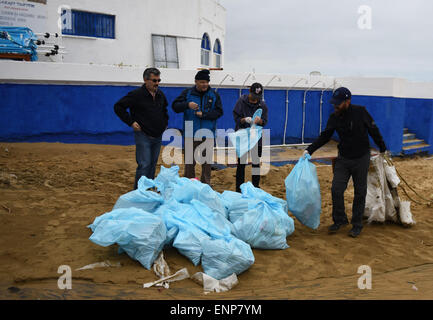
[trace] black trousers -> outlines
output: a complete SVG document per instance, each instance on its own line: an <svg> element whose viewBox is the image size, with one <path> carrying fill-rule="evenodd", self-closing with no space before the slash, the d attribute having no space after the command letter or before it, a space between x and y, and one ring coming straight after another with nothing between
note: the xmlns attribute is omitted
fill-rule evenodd
<svg viewBox="0 0 433 320"><path fill-rule="evenodd" d="M253 171L252 178L252 182L255 187L259 187L260 180L260 176L259 172L260 168L260 159L262 155L262 144L260 139L259 141L250 152L251 154ZM245 165L246 167L248 152L241 158L237 158L236 181L236 192L241 192L240 187L245 181ZM258 174L254 174L254 171L257 171Z"/></svg>
<svg viewBox="0 0 433 320"><path fill-rule="evenodd" d="M352 218L351 222L354 227L362 228L362 219L365 208L365 202L367 190L367 179L370 162L370 153L368 153L360 158L352 159L343 158L339 155L335 162L333 182L332 183L332 199L333 205L332 216L335 224L342 224L349 223L345 212L344 197L344 193L347 187L348 180L352 177L354 188L354 199L352 209Z"/></svg>

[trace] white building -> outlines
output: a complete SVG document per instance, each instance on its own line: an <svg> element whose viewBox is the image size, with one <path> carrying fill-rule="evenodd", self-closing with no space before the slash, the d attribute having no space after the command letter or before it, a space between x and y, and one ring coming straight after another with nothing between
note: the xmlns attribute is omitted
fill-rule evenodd
<svg viewBox="0 0 433 320"><path fill-rule="evenodd" d="M58 40L64 54L49 57L39 54L39 60L72 63L138 66L144 67L149 66L183 69L212 68L223 68L224 54L226 10L215 0L63 0L18 0L16 1L0 1L0 25L27 26L39 34L44 32L63 34ZM13 10L15 5L17 11L29 11L20 18ZM17 15L17 19L10 18L6 11ZM30 18L37 15L40 20Z"/></svg>

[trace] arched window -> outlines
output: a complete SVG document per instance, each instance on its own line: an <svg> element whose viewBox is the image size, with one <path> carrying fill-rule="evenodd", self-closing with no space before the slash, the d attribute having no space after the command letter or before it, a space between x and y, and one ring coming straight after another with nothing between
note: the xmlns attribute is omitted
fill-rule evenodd
<svg viewBox="0 0 433 320"><path fill-rule="evenodd" d="M207 66L209 66L210 48L210 44L209 35L208 37L207 33L204 33L201 44L201 64Z"/></svg>
<svg viewBox="0 0 433 320"><path fill-rule="evenodd" d="M221 68L221 56L222 54L221 43L219 39L216 39L215 41L213 50L215 58L215 67L217 68Z"/></svg>

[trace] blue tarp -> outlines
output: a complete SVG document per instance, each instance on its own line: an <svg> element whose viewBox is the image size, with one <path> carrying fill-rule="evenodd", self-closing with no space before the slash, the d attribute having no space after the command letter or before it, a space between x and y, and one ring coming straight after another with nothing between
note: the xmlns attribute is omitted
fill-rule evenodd
<svg viewBox="0 0 433 320"><path fill-rule="evenodd" d="M38 39L34 34L31 29L24 27L4 27L0 26L0 53L30 54L32 62L38 60L36 50L38 46L34 42Z"/></svg>
<svg viewBox="0 0 433 320"><path fill-rule="evenodd" d="M179 177L177 165L167 169L162 166L159 175L153 180L143 177L139 180L138 189L121 196L116 203L112 211L96 218L93 224L89 226L94 233L89 239L95 243L104 246L116 243L120 245L120 252L126 251L131 257L139 261L148 270L164 246L174 246L195 265L201 264L205 273L216 279L222 279L234 273L239 274L248 269L254 262L254 256L251 247L274 249L287 249L286 237L294 231L293 219L288 216L285 201L274 197L248 182L241 186L242 194L228 191L221 194L197 180ZM157 192L147 189L156 187Z"/></svg>

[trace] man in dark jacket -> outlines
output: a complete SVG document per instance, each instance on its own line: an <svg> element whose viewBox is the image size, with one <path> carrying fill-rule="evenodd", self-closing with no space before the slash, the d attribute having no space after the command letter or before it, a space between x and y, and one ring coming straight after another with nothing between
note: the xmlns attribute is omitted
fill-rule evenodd
<svg viewBox="0 0 433 320"><path fill-rule="evenodd" d="M211 168L213 156L213 152L206 153L206 150L213 150L216 128L217 119L223 115L223 110L220 96L217 92L210 88L209 84L210 80L210 74L209 70L200 70L195 77L195 86L184 90L179 97L174 100L172 107L175 112L184 114L183 130L185 150L185 170L184 175L188 178L195 178L196 152L197 148L201 154L199 158L204 157L205 161L201 161L202 167L201 182L206 183L210 185L211 177ZM207 146L202 150L202 144Z"/></svg>
<svg viewBox="0 0 433 320"><path fill-rule="evenodd" d="M245 94L239 98L234 108L233 113L235 124L235 131L245 128L251 127L252 124L256 124L261 126L265 126L268 120L268 108L265 102L262 98L263 90L263 86L259 83L255 83L251 85L249 94ZM252 163L252 182L255 187L259 187L260 179L260 158L262 155L262 139L261 138L251 151ZM247 162L248 152L241 158L237 158L236 183L236 191L241 193L240 186L244 183L245 177L245 166ZM262 110L262 114L261 118L252 119L255 112L261 108Z"/></svg>
<svg viewBox="0 0 433 320"><path fill-rule="evenodd" d="M134 130L136 149L136 160L138 165L135 178L134 189L137 189L138 180L143 176L153 180L155 174L156 166L160 152L161 147L162 135L168 124L167 100L163 92L158 88L160 81L160 71L155 68L147 68L143 73L144 82L143 86L130 92L124 97L119 100L114 106L114 110L120 119ZM130 112L126 111L129 107Z"/></svg>
<svg viewBox="0 0 433 320"><path fill-rule="evenodd" d="M367 178L370 161L370 146L368 134L370 135L383 154L387 149L378 128L369 113L364 107L351 104L351 93L347 88L341 87L334 92L330 102L334 106L335 112L330 115L326 128L321 134L318 139L311 144L304 153L312 155L316 150L328 142L336 130L340 139L338 146L338 156L335 163L333 180L332 185L332 194L333 208L332 215L334 224L329 227L329 233L334 233L338 231L341 226L348 224L348 220L345 212L344 199L344 193L346 189L349 178L352 177L354 185L354 198L352 210L352 228L349 233L350 236L355 237L359 235L362 229L362 219L365 208L365 202L367 190Z"/></svg>

